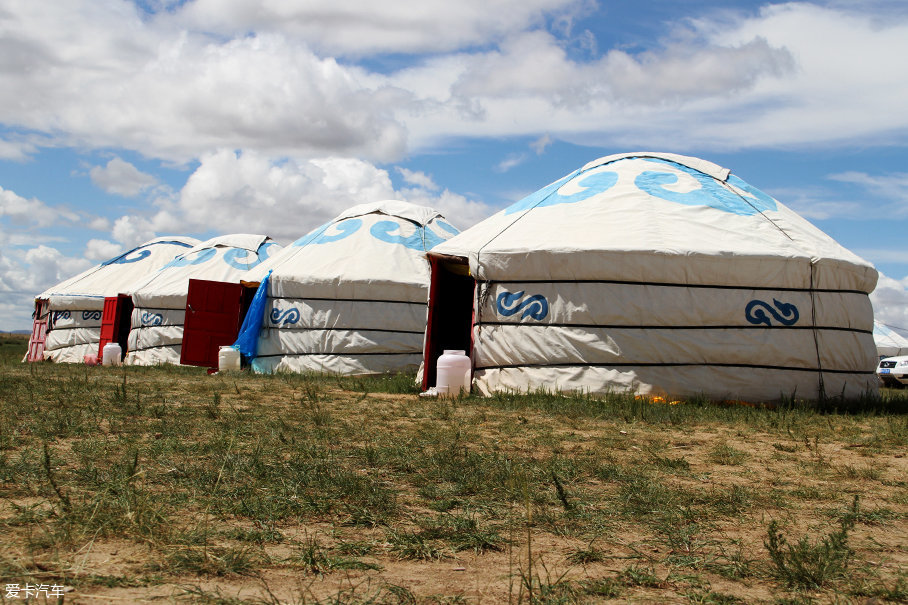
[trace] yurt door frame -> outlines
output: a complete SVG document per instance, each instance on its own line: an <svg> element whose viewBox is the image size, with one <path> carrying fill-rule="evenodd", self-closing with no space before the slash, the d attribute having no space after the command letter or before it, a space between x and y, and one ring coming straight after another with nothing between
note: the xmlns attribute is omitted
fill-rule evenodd
<svg viewBox="0 0 908 605"><path fill-rule="evenodd" d="M464 350L470 356L472 351L473 307L475 292L475 280L470 276L467 261L458 257L441 257L430 255L431 279L424 355L423 390L436 385L437 361L445 349Z"/></svg>

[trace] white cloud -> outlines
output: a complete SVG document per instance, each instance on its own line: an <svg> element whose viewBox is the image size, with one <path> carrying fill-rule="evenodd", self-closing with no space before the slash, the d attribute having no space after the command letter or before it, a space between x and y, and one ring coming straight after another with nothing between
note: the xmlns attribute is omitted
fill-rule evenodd
<svg viewBox="0 0 908 605"><path fill-rule="evenodd" d="M279 34L249 35L248 28L231 40L182 29L168 18L142 19L131 2L100 3L89 0L74 0L50 12L30 0L9 0L0 24L0 51L5 84L0 90L0 122L52 135L58 144L133 149L152 157L186 161L214 148L255 148L279 154L313 154L341 153L383 159L398 157L405 148L405 128L391 115L399 105L411 102L410 95L369 77L363 70L315 55L304 41Z"/></svg>
<svg viewBox="0 0 908 605"><path fill-rule="evenodd" d="M530 143L530 148L538 155L542 155L549 146L554 142L552 138L549 134L545 134L536 140Z"/></svg>
<svg viewBox="0 0 908 605"><path fill-rule="evenodd" d="M664 148L678 151L751 148L785 145L845 144L870 138L876 143L901 141L908 130L908 80L893 78L893 74L908 72L908 14L897 14L880 23L870 15L800 3L767 6L755 17L722 11L704 19L686 21L656 45L641 54L613 48L592 62L572 60L558 39L542 31L515 34L490 51L435 57L418 66L393 75L392 80L421 98L436 101L435 111L411 115L407 120L413 147L443 144L450 134L482 137L535 134L543 124L547 132L571 143L633 148ZM446 89L438 83L442 78L453 83Z"/></svg>
<svg viewBox="0 0 908 605"><path fill-rule="evenodd" d="M110 229L111 225L110 221L106 218L102 217L95 217L87 221L86 226L91 229L99 231L106 231Z"/></svg>
<svg viewBox="0 0 908 605"><path fill-rule="evenodd" d="M83 271L91 266L92 262L83 258L68 258L56 249L45 245L40 245L29 249L11 248L7 247L0 251L0 294L0 330L9 331L30 328L35 296L49 287Z"/></svg>
<svg viewBox="0 0 908 605"><path fill-rule="evenodd" d="M883 175L872 175L862 172L851 171L843 173L830 175L829 179L857 185L865 189L872 194L883 199L887 202L884 208L879 209L880 213L895 217L908 217L908 173L899 173Z"/></svg>
<svg viewBox="0 0 908 605"><path fill-rule="evenodd" d="M90 260L103 262L112 258L120 254L124 251L124 247L120 244L113 243L107 240L95 239L90 239L86 244L84 257Z"/></svg>
<svg viewBox="0 0 908 605"><path fill-rule="evenodd" d="M874 309L875 318L885 324L898 329L904 336L908 337L908 276L900 280L893 279L881 273L876 290L870 296Z"/></svg>
<svg viewBox="0 0 908 605"><path fill-rule="evenodd" d="M226 233L240 232L266 234L285 242L292 241L353 205L387 199L399 199L453 213L450 218L457 225L470 225L494 212L487 205L440 188L429 174L404 168L396 168L409 186L396 191L387 171L361 160L339 158L293 159L275 159L253 152L238 153L230 150L223 150L204 156L182 190L171 198L161 198L156 201L157 211L146 216L133 215L120 217L114 223L112 237L125 246L136 245L162 233L195 234L207 232Z"/></svg>
<svg viewBox="0 0 908 605"><path fill-rule="evenodd" d="M431 191L437 190L439 187L434 181L431 176L427 175L423 172L419 171L412 171L402 167L397 167L396 169L402 176L405 182L412 185L415 185L423 189Z"/></svg>
<svg viewBox="0 0 908 605"><path fill-rule="evenodd" d="M495 166L494 170L497 172L502 173L506 172L526 161L527 157L528 157L526 153L512 153L507 156Z"/></svg>
<svg viewBox="0 0 908 605"><path fill-rule="evenodd" d="M190 177L174 202L162 205L162 210L150 220L158 231L185 232L204 231L262 233L287 241L295 239L317 225L331 219L344 209L357 203L393 198L394 192L388 173L360 160L335 158L308 160L288 160L273 162L270 158L254 152L236 153L225 149L202 157L200 165Z"/></svg>
<svg viewBox="0 0 908 605"><path fill-rule="evenodd" d="M168 11L144 16L132 3L73 0L49 12L31 0L8 0L0 27L0 54L5 84L0 91L0 123L44 136L34 144L139 150L145 156L187 162L219 148L253 150L272 157L357 157L384 162L454 137L539 134L541 124L555 138L578 143L688 150L854 141L866 137L898 141L908 129L908 80L892 75L908 72L908 17L896 11L881 22L869 12L804 3L770 4L754 16L727 10L680 22L641 54L617 48L598 50L589 32L572 35L573 15L590 10L592 3L579 0L424 2L344 0L327 4L300 1L201 0L185 3L158 3ZM354 64L358 53L413 53L399 72L379 73ZM0 152L20 158L35 148L0 143ZM579 45L587 49L583 61L567 50Z"/></svg>
<svg viewBox="0 0 908 605"><path fill-rule="evenodd" d="M29 156L37 151L37 147L33 143L21 141L11 141L0 138L0 159L18 161L26 160Z"/></svg>
<svg viewBox="0 0 908 605"><path fill-rule="evenodd" d="M840 192L821 186L803 186L801 187L778 187L767 192L800 215L811 220L823 220L840 217L851 218L866 218L866 208L859 202L848 199L843 199Z"/></svg>
<svg viewBox="0 0 908 605"><path fill-rule="evenodd" d="M158 181L153 175L142 172L132 164L116 157L108 162L105 167L97 166L92 167L89 174L92 181L95 185L107 192L126 197L134 197L158 183Z"/></svg>
<svg viewBox="0 0 908 605"><path fill-rule="evenodd" d="M321 51L342 55L362 55L378 53L412 53L441 52L488 44L512 33L543 25L547 14L557 13L564 21L576 12L589 9L584 0L500 0L490 3L485 0L424 0L417 2L406 0L387 0L377 3L366 0L337 0L330 2L314 2L302 0L196 0L184 5L175 17L183 24L231 35L242 35L251 30L279 32L291 37L304 39Z"/></svg>
<svg viewBox="0 0 908 605"><path fill-rule="evenodd" d="M155 228L151 221L144 217L133 215L129 215L118 218L114 223L111 233L113 238L119 242L125 247L131 248L139 245L154 238L155 236ZM178 231L184 233L191 231L191 230Z"/></svg>
<svg viewBox="0 0 908 605"><path fill-rule="evenodd" d="M411 203L432 207L442 213L449 222L460 230L464 230L493 214L497 210L480 201L471 200L464 196L451 192L446 189L437 195L423 189L403 189L399 194L400 198Z"/></svg>
<svg viewBox="0 0 908 605"><path fill-rule="evenodd" d="M74 222L79 219L77 214L59 207L50 207L36 198L26 199L12 191L0 188L0 224L6 222L21 228L35 228L45 227L55 224L61 218Z"/></svg>

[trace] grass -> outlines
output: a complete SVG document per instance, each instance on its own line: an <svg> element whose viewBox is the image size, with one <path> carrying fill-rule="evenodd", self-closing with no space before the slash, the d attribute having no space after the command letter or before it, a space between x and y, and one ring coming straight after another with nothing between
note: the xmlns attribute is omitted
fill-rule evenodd
<svg viewBox="0 0 908 605"><path fill-rule="evenodd" d="M186 593L187 598L210 602L448 603L507 600L542 603L581 603L607 599L704 603L846 601L861 597L900 603L908 592L902 537L908 529L908 393L890 391L856 402L789 402L776 408L713 404L696 398L665 406L622 395L601 398L537 394L431 401L419 399L412 374L351 378L310 375L208 375L196 368L113 368L21 363L24 340L0 336L0 582L60 583L76 587L76 593L137 598Z"/></svg>

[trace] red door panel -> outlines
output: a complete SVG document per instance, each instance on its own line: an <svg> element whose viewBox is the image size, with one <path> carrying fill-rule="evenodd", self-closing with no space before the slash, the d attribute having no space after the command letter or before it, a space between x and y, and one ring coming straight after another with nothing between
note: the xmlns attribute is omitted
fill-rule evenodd
<svg viewBox="0 0 908 605"><path fill-rule="evenodd" d="M26 360L30 362L39 361L43 361L43 353L45 348L47 328L48 308L48 300L37 300L35 308L35 313L32 332L29 341Z"/></svg>
<svg viewBox="0 0 908 605"><path fill-rule="evenodd" d="M243 288L242 284L191 279L189 283L181 357L181 364L208 367L218 367L218 351L221 346L230 345L235 342L242 319Z"/></svg>
<svg viewBox="0 0 908 605"><path fill-rule="evenodd" d="M126 354L126 347L130 325L130 318L133 306L130 295L121 294L114 297L105 297L103 311L98 354L98 358L102 359L103 348L107 343L115 342L120 344L122 352Z"/></svg>

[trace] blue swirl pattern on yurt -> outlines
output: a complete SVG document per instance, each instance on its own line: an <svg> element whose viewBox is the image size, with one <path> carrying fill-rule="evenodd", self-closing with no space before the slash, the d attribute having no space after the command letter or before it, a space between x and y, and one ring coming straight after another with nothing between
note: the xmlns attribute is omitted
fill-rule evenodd
<svg viewBox="0 0 908 605"><path fill-rule="evenodd" d="M794 304L781 302L776 299L772 299L775 307L764 301L758 300L753 300L748 303L745 308L745 317L748 322L757 325L764 324L772 328L772 323L770 319L766 314L767 311L779 324L786 326L794 325L799 319L799 312L797 308Z"/></svg>
<svg viewBox="0 0 908 605"><path fill-rule="evenodd" d="M178 257L173 260L164 266L161 270L173 267L183 267L197 265L204 263L210 260L215 256L217 252L216 248L207 248L196 252Z"/></svg>
<svg viewBox="0 0 908 605"><path fill-rule="evenodd" d="M138 262L150 256L151 252L148 248L154 245L175 245L191 249L192 245L179 241L169 240L167 241L154 242L144 246L138 247L102 263L102 266L107 266L113 264L126 264ZM135 252L139 253L135 256L129 257Z"/></svg>
<svg viewBox="0 0 908 605"><path fill-rule="evenodd" d="M416 225L413 233L407 236L402 235L404 227L402 223L390 220L376 222L370 229L371 235L377 239L389 243L402 245L407 248L419 251L427 251L442 243L448 239L433 232L431 228ZM452 226L444 222L440 226L453 234L460 233ZM413 225L408 221L406 225ZM395 235L394 231L401 232Z"/></svg>
<svg viewBox="0 0 908 605"><path fill-rule="evenodd" d="M336 223L329 222L317 228L293 243L292 246L299 247L305 246L309 244L323 244L343 240L357 232L363 224L362 219L356 218L351 218ZM326 232L332 225L336 227L338 233L328 234Z"/></svg>
<svg viewBox="0 0 908 605"><path fill-rule="evenodd" d="M438 220L434 223L452 235L457 235L461 232L457 228L443 220Z"/></svg>
<svg viewBox="0 0 908 605"><path fill-rule="evenodd" d="M273 242L265 242L259 246L258 250L254 254L256 258L248 262L242 262L238 259L250 257L251 251L243 248L232 248L225 253L223 259L226 264L234 268L241 270L250 270L269 258L269 254L268 250L275 245Z"/></svg>
<svg viewBox="0 0 908 605"><path fill-rule="evenodd" d="M141 315L140 321L141 320L143 326L161 326L163 323L163 314L157 313L146 312Z"/></svg>
<svg viewBox="0 0 908 605"><path fill-rule="evenodd" d="M772 198L736 177L730 175L727 182L744 191L747 195L740 195L711 176L682 165L655 159L647 159L649 163L660 164L672 168L672 172L658 170L644 171L636 177L635 184L640 190L652 196L668 201L690 206L706 206L741 216L750 216L768 210L777 210L777 204ZM690 175L701 187L688 191L676 191L666 188L679 182L678 172Z"/></svg>
<svg viewBox="0 0 908 605"><path fill-rule="evenodd" d="M520 299L524 296L525 291L513 293L505 291L498 295L496 300L498 313L503 316L511 316L516 314L522 310L521 318L531 318L540 321L546 317L548 312L548 303L545 297L540 294L536 294L517 304Z"/></svg>
<svg viewBox="0 0 908 605"><path fill-rule="evenodd" d="M594 172L578 180L577 185L585 188L583 190L567 195L561 195L558 190L581 172L578 171L528 196L505 209L505 215L533 208L580 202L610 189L618 182L618 173L611 171Z"/></svg>
<svg viewBox="0 0 908 605"><path fill-rule="evenodd" d="M289 325L298 323L301 316L300 312L297 308L293 307L282 311L277 308L273 308L270 317L272 323L276 325Z"/></svg>

